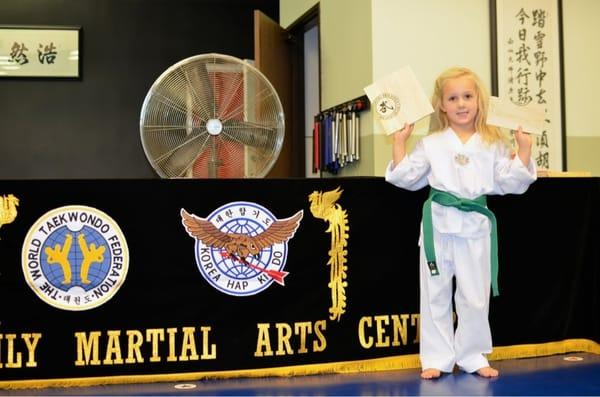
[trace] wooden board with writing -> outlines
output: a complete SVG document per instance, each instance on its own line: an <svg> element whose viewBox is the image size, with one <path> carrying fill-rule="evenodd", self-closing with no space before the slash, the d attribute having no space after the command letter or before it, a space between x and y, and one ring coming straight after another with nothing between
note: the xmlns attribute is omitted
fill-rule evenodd
<svg viewBox="0 0 600 397"><path fill-rule="evenodd" d="M516 130L521 126L524 132L537 135L541 135L545 128L545 112L543 108L534 104L530 104L525 106L519 106L512 103L508 100L492 96L491 95L486 123L491 125Z"/></svg>
<svg viewBox="0 0 600 397"><path fill-rule="evenodd" d="M410 67L406 66L376 81L363 89L370 99L375 116L374 117L379 120L386 134L391 134L403 127L405 123L411 124L425 117L434 112L430 102Z"/></svg>

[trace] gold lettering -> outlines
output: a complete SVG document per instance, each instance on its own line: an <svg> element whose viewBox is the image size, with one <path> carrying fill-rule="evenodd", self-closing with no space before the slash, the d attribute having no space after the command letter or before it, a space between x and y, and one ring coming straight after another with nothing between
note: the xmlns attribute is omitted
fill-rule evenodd
<svg viewBox="0 0 600 397"><path fill-rule="evenodd" d="M165 328L151 328L143 330L112 330L106 331L106 345L100 345L102 332L96 331L88 333L82 332L75 333L77 344L77 359L74 364L78 366L93 365L111 365L143 363L147 361L152 362L161 362L164 355L168 354L166 360L170 362L216 359L217 349L216 344L210 342L211 326L200 326L196 335L196 327L181 327L182 336L180 341L178 337L179 328L167 328L166 331L168 340L165 344ZM42 334L21 334L26 344L29 352L27 366L37 366L35 359L35 349ZM127 355L125 356L125 347L121 345L121 333L127 336ZM202 343L202 356L198 354L198 343ZM9 342L8 346L14 356L14 349ZM20 365L20 352L17 361L14 365ZM0 334L0 339L7 338L6 335ZM104 355L104 360L99 360L99 355ZM203 340L200 342L200 332ZM101 351L101 347L106 349Z"/></svg>
<svg viewBox="0 0 600 397"><path fill-rule="evenodd" d="M152 355L149 360L151 362L160 362L161 360L159 353L158 343L164 341L164 329L146 329L146 341L152 343Z"/></svg>
<svg viewBox="0 0 600 397"><path fill-rule="evenodd" d="M167 332L169 339L169 354L167 358L168 363L169 362L176 362L177 360L175 344L175 337L177 333L177 328L169 328L168 327Z"/></svg>
<svg viewBox="0 0 600 397"><path fill-rule="evenodd" d="M21 368L22 364L22 355L20 352L16 352L16 362L15 360L15 356L14 341L17 335L15 334L4 334L7 341L8 347L7 345L8 350L7 357L6 368Z"/></svg>
<svg viewBox="0 0 600 397"><path fill-rule="evenodd" d="M0 334L0 341L1 342L3 338L3 334ZM3 368L3 365L1 361L0 362L0 368ZM1 348L0 349L0 354L1 352ZM0 343L0 347L1 347L1 343Z"/></svg>
<svg viewBox="0 0 600 397"><path fill-rule="evenodd" d="M37 367L37 363L35 359L35 351L38 342L42 335L41 333L25 333L20 335L25 343L28 350L28 359L26 365L28 367ZM0 367L1 369L1 364Z"/></svg>
<svg viewBox="0 0 600 397"><path fill-rule="evenodd" d="M419 314L393 314L389 315L365 316L360 319L358 325L358 337L360 345L365 349L407 345L409 340L409 330L414 328L415 336L411 343L418 343L419 339ZM410 317L410 327L408 322Z"/></svg>
<svg viewBox="0 0 600 397"><path fill-rule="evenodd" d="M376 324L377 334L377 340L375 346L378 347L386 347L390 346L390 340L388 336L385 336L386 330L384 326L389 324L389 316L386 315L374 316Z"/></svg>
<svg viewBox="0 0 600 397"><path fill-rule="evenodd" d="M415 339L413 341L414 345L415 344L419 343L420 339L420 314L411 314L411 326L415 327L416 331Z"/></svg>
<svg viewBox="0 0 600 397"><path fill-rule="evenodd" d="M203 336L203 345L201 359L216 359L216 345L211 343L210 348L210 353L208 352L209 350L209 333L212 327L204 326L200 328Z"/></svg>
<svg viewBox="0 0 600 397"><path fill-rule="evenodd" d="M137 330L127 330L126 332L128 336L128 354L125 362L129 364L136 363L143 363L144 361L140 349L143 342L143 335L141 331Z"/></svg>
<svg viewBox="0 0 600 397"><path fill-rule="evenodd" d="M275 355L294 354L290 344L290 340L292 332L291 327L286 323L275 323L276 327L278 331L278 348ZM285 350L283 349L285 344Z"/></svg>
<svg viewBox="0 0 600 397"><path fill-rule="evenodd" d="M257 326L258 328L257 345L254 355L255 357L272 356L273 352L271 346L269 333L270 323L258 323Z"/></svg>
<svg viewBox="0 0 600 397"><path fill-rule="evenodd" d="M407 345L408 331L407 321L410 315L406 314L402 314L401 316L395 315L391 315L393 326L393 337L392 346L398 346L402 343L403 345Z"/></svg>
<svg viewBox="0 0 600 397"><path fill-rule="evenodd" d="M319 320L315 322L314 330L318 340L313 341L313 352L321 352L325 350L326 346L326 339L323 331L325 331L327 326L326 320Z"/></svg>
<svg viewBox="0 0 600 397"><path fill-rule="evenodd" d="M181 354L179 358L180 361L198 360L199 358L196 347L195 342L194 334L195 330L195 327L182 327L183 335L183 339L181 351ZM191 356L188 356L187 351L191 352Z"/></svg>
<svg viewBox="0 0 600 397"><path fill-rule="evenodd" d="M295 334L300 336L300 346L297 352L300 353L307 353L308 351L306 344L307 335L312 333L312 322L299 322L295 324Z"/></svg>
<svg viewBox="0 0 600 397"><path fill-rule="evenodd" d="M102 332L98 331L92 331L87 338L85 332L76 332L75 336L77 340L77 359L75 362L75 366L94 365L98 365L102 362L99 361L99 338Z"/></svg>
<svg viewBox="0 0 600 397"><path fill-rule="evenodd" d="M108 339L105 357L102 363L106 365L119 364L123 364L123 361L121 353L120 342L119 337L122 331L116 330L107 330ZM114 355L114 359L111 357Z"/></svg>
<svg viewBox="0 0 600 397"><path fill-rule="evenodd" d="M326 329L327 320L319 320L315 322L297 322L292 325L285 323L275 323L274 326L277 330L277 349L274 354L278 356L287 355L292 355L296 353L308 353L310 340L309 336L314 334L314 338L312 338L312 352L321 352L325 350L326 346L326 340L324 332ZM257 324L258 330L257 345L254 357L272 356L273 352L270 337L271 324L267 323L261 323ZM294 335L298 337L293 339Z"/></svg>
<svg viewBox="0 0 600 397"><path fill-rule="evenodd" d="M359 342L363 348L368 349L373 346L373 336L366 336L365 331L365 327L371 328L372 324L372 317L362 317L359 322L358 329Z"/></svg>

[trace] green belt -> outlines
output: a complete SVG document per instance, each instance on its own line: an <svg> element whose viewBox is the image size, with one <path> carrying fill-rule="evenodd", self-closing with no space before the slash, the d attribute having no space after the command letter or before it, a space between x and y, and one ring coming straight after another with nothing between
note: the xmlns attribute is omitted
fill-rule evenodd
<svg viewBox="0 0 600 397"><path fill-rule="evenodd" d="M486 206L486 196L480 196L473 200L465 199L460 198L450 193L431 188L429 197L424 204L423 209L423 225L424 245L425 253L431 274L435 276L439 274L436 262L435 247L434 248L432 217L431 203L435 202L441 205L453 207L463 211L470 212L474 211L487 216L491 223L491 280L493 295L495 296L499 295L498 288L498 256L497 225L495 215Z"/></svg>

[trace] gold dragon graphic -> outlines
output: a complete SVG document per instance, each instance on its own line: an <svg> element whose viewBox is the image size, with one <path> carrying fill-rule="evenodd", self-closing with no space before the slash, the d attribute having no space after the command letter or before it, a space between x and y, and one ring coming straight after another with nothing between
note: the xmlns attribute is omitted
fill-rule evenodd
<svg viewBox="0 0 600 397"><path fill-rule="evenodd" d="M17 215L17 210L16 208L19 204L19 199L12 194L0 196L0 228L2 225L10 223L14 221Z"/></svg>
<svg viewBox="0 0 600 397"><path fill-rule="evenodd" d="M310 207L311 212L315 218L322 219L330 224L326 232L331 233L331 244L329 252L329 260L327 264L330 268L330 281L328 285L331 291L332 305L329 310L331 320L335 320L339 321L346 308L346 298L345 289L348 284L346 280L347 276L347 242L349 235L349 230L347 212L340 205L336 203L343 191L339 187L334 190L325 192L315 191L309 195Z"/></svg>

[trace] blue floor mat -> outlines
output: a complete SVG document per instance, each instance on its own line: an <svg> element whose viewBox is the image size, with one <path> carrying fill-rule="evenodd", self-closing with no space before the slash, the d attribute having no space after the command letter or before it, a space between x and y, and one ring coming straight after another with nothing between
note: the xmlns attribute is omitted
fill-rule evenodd
<svg viewBox="0 0 600 397"><path fill-rule="evenodd" d="M264 396L268 395L299 396L406 396L448 396L453 395L470 396L491 395L514 396L558 396L591 395L600 396L600 355L585 353L570 353L572 354L525 359L495 361L491 364L500 370L500 376L491 380L458 371L435 380L421 380L417 369L351 374L266 378L251 378L220 380L209 380L177 384L169 383L133 384L64 388L8 390L0 390L0 395L26 396L54 396L61 395L94 396L142 396L164 396L168 395L189 396Z"/></svg>

